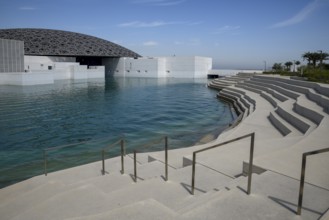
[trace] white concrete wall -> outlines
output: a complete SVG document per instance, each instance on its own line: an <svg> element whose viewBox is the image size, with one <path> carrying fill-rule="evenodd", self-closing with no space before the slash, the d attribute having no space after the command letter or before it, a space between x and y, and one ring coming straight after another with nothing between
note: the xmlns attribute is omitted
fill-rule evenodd
<svg viewBox="0 0 329 220"><path fill-rule="evenodd" d="M194 78L195 66L195 57L166 57L166 65L167 77L182 78Z"/></svg>
<svg viewBox="0 0 329 220"><path fill-rule="evenodd" d="M15 73L0 73L0 85L22 85L20 86L29 85L50 84L54 84L54 75L50 72L47 73L43 72L19 72Z"/></svg>
<svg viewBox="0 0 329 220"><path fill-rule="evenodd" d="M89 66L88 70L87 68L87 73L88 79L102 78L103 80L105 77L105 66Z"/></svg>
<svg viewBox="0 0 329 220"><path fill-rule="evenodd" d="M102 61L102 63L105 67L105 75L108 76L114 76L116 72L116 71L120 65L119 63L121 62L122 64L122 58L103 58Z"/></svg>
<svg viewBox="0 0 329 220"><path fill-rule="evenodd" d="M212 58L202 57L195 57L195 71L194 78L207 78L209 72L212 68Z"/></svg>
<svg viewBox="0 0 329 220"><path fill-rule="evenodd" d="M176 78L207 78L208 71L212 68L212 59L205 57L158 57L150 58L144 57L136 59L132 58L121 58L115 62L109 61L106 63L107 67L113 76L128 77L136 77L159 78L171 77ZM110 67L111 64L115 65L115 67Z"/></svg>
<svg viewBox="0 0 329 220"><path fill-rule="evenodd" d="M25 70L32 70L30 71L37 70L48 70L48 67L51 66L51 68L54 68L54 63L56 66L56 62L59 66L61 62L63 65L64 66L71 65L76 62L76 58L74 57L66 57L46 56L30 56L26 55L25 57L24 55L24 66Z"/></svg>
<svg viewBox="0 0 329 220"><path fill-rule="evenodd" d="M165 70L164 72L165 60L162 58L140 58L136 59L130 58L125 58L125 66L124 64L125 70L125 77L135 77L156 78L160 78L165 77Z"/></svg>
<svg viewBox="0 0 329 220"><path fill-rule="evenodd" d="M239 73L261 73L264 71L262 70L249 70L233 69L213 69L209 71L209 74L212 74L222 76L230 76L235 75Z"/></svg>
<svg viewBox="0 0 329 220"><path fill-rule="evenodd" d="M75 62L75 58L67 57L58 57L36 56L25 56L25 72L7 73L1 73L0 78L0 84L5 85L29 85L48 84L52 84L55 80L78 79L92 79L98 78L105 79L105 70L104 66L92 66L88 68L87 66L82 66ZM52 68L47 68L50 66Z"/></svg>

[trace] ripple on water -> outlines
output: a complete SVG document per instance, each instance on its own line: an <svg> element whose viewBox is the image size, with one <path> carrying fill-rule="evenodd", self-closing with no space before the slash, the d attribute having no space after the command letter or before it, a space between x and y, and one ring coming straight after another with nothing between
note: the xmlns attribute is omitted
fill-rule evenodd
<svg viewBox="0 0 329 220"><path fill-rule="evenodd" d="M0 86L0 187L7 185L32 176L42 173L43 148L58 146L87 141L89 142L70 147L63 150L49 152L49 169L54 170L98 160L100 149L116 141L124 134L127 144L127 151L143 146L146 142L168 135L171 148L191 146L207 134L217 132L228 125L232 120L229 106L216 99L216 92L206 87L206 80L200 83L189 80L167 79L113 79L99 80L92 82L79 82L65 81L57 82L53 85L26 87ZM114 150L110 152L114 156L118 154L118 150ZM147 150L159 150L156 147Z"/></svg>

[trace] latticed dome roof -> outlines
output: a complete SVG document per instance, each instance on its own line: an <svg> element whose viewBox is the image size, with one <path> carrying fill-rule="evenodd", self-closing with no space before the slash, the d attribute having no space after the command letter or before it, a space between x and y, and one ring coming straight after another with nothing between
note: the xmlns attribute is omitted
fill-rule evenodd
<svg viewBox="0 0 329 220"><path fill-rule="evenodd" d="M25 55L55 56L88 56L111 57L139 57L140 55L130 50L112 42L88 35L67 31L44 29L27 29L23 28L21 29L0 29L0 38L24 41L24 47Z"/></svg>

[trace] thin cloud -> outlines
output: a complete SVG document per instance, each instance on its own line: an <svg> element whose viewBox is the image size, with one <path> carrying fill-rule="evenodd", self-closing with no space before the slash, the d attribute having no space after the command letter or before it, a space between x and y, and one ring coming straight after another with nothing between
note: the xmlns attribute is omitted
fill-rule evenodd
<svg viewBox="0 0 329 220"><path fill-rule="evenodd" d="M171 25L184 25L193 26L198 25L203 23L201 22L193 22L175 21L171 22L159 21L146 22L138 21L133 21L129 22L118 24L119 27L123 27L140 28L151 28L164 26Z"/></svg>
<svg viewBox="0 0 329 220"><path fill-rule="evenodd" d="M144 46L157 46L158 44L158 42L152 41L146 41L148 42L144 42L143 45Z"/></svg>
<svg viewBox="0 0 329 220"><path fill-rule="evenodd" d="M181 4L185 2L187 0L135 0L134 3L141 4L149 4L155 6L173 6Z"/></svg>
<svg viewBox="0 0 329 220"><path fill-rule="evenodd" d="M300 23L309 17L319 6L320 5L318 0L316 0L305 6L305 7L292 17L288 19L277 23L271 26L271 28L279 28L294 25Z"/></svg>
<svg viewBox="0 0 329 220"><path fill-rule="evenodd" d="M174 24L174 22L165 22L161 21L145 22L137 21L133 21L131 22L124 23L117 25L120 27L126 27L141 28L154 27L158 27L167 25Z"/></svg>
<svg viewBox="0 0 329 220"><path fill-rule="evenodd" d="M36 10L37 8L29 6L23 6L18 9L20 10Z"/></svg>
<svg viewBox="0 0 329 220"><path fill-rule="evenodd" d="M228 25L224 26L218 29L213 33L215 34L221 34L235 31L240 29L240 26L231 26Z"/></svg>

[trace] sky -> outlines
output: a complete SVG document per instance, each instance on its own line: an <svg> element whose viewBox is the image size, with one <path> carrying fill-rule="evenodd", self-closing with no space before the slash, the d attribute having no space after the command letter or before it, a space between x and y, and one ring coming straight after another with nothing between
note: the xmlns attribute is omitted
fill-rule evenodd
<svg viewBox="0 0 329 220"><path fill-rule="evenodd" d="M77 32L94 36L114 42L132 50L143 56L205 56L213 58L213 67L217 69L258 69L271 68L274 63L283 63L295 60L305 63L301 57L303 53L322 51L329 53L329 0L0 0L0 28L42 28L63 30Z"/></svg>

